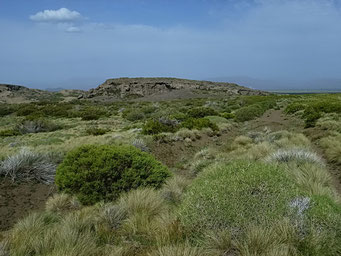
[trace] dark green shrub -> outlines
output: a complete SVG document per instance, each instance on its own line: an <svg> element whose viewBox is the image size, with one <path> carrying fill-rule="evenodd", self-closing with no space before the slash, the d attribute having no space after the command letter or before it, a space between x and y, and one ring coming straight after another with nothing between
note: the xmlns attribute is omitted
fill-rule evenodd
<svg viewBox="0 0 341 256"><path fill-rule="evenodd" d="M210 128L214 131L218 131L219 129L217 125L212 122L207 118L198 118L200 119L193 118L189 118L182 122L181 125L183 128L192 129L196 129L200 130L204 128Z"/></svg>
<svg viewBox="0 0 341 256"><path fill-rule="evenodd" d="M126 112L127 111L123 112L123 117L130 121L134 122L135 121L143 120L145 117L143 113L139 111L132 111Z"/></svg>
<svg viewBox="0 0 341 256"><path fill-rule="evenodd" d="M174 121L173 123L171 119L170 122L163 122L163 121L159 119L160 120L151 119L153 120L148 120L144 125L142 129L142 133L148 135L153 135L158 134L164 132L173 132L177 131L178 127L178 124Z"/></svg>
<svg viewBox="0 0 341 256"><path fill-rule="evenodd" d="M89 135L97 136L106 134L107 130L105 129L95 127L91 127L87 129L86 132Z"/></svg>
<svg viewBox="0 0 341 256"><path fill-rule="evenodd" d="M188 116L194 118L202 118L208 116L212 116L219 115L218 112L211 108L205 107L201 107L199 108L194 108L189 110L188 112Z"/></svg>
<svg viewBox="0 0 341 256"><path fill-rule="evenodd" d="M78 111L73 111L72 116L75 117L81 117L83 121L93 120L97 120L101 118L102 117L108 116L108 112L104 109L102 109L95 107L88 106Z"/></svg>
<svg viewBox="0 0 341 256"><path fill-rule="evenodd" d="M80 114L80 118L81 117L83 121L97 120L101 117L95 113L87 112L82 112L84 113Z"/></svg>
<svg viewBox="0 0 341 256"><path fill-rule="evenodd" d="M2 117L8 115L9 115L15 112L16 110L15 106L7 104L0 104L0 117Z"/></svg>
<svg viewBox="0 0 341 256"><path fill-rule="evenodd" d="M146 106L141 109L141 110L145 115L149 115L155 112L156 110L157 112L157 107L153 106Z"/></svg>
<svg viewBox="0 0 341 256"><path fill-rule="evenodd" d="M224 112L226 113L221 113L220 116L226 118L227 119L231 119L235 118L235 114L231 113L228 113Z"/></svg>
<svg viewBox="0 0 341 256"><path fill-rule="evenodd" d="M172 113L171 118L179 121L183 121L187 119L188 117L188 115L182 112L178 112L178 113L173 114Z"/></svg>
<svg viewBox="0 0 341 256"><path fill-rule="evenodd" d="M275 108L277 105L276 101L272 100L266 100L268 101L263 101L256 104L257 105L258 105L262 108L264 112L267 110Z"/></svg>
<svg viewBox="0 0 341 256"><path fill-rule="evenodd" d="M260 116L265 112L263 108L262 110L262 107L258 105L252 105L250 106L245 107L238 109L235 113L235 120L241 122L248 121Z"/></svg>
<svg viewBox="0 0 341 256"><path fill-rule="evenodd" d="M340 100L336 101L336 102L332 100L322 100L324 101L319 101L314 103L309 106L311 106L317 111L323 112L326 113L341 113L341 104Z"/></svg>
<svg viewBox="0 0 341 256"><path fill-rule="evenodd" d="M301 110L304 110L306 107L306 105L301 103L295 103L297 102L293 103L292 103L288 105L285 109L285 113L289 114L293 114Z"/></svg>
<svg viewBox="0 0 341 256"><path fill-rule="evenodd" d="M55 123L44 118L33 116L29 116L23 120L18 124L16 126L15 130L22 134L31 133L48 132L55 131L62 128L60 125L56 124Z"/></svg>
<svg viewBox="0 0 341 256"><path fill-rule="evenodd" d="M20 132L16 129L8 129L4 130L1 130L0 133L0 137L7 137L20 135Z"/></svg>
<svg viewBox="0 0 341 256"><path fill-rule="evenodd" d="M130 146L89 145L86 145L69 152L63 162L58 166L56 176L56 184L59 189L67 193L76 195L83 204L93 204L102 200L106 201L115 200L123 192L140 187L149 187L158 188L164 183L165 179L171 176L170 171L153 157L153 156L134 147Z"/></svg>
<svg viewBox="0 0 341 256"><path fill-rule="evenodd" d="M305 123L305 128L315 127L317 120L321 117L321 113L317 111L317 110L310 106L304 112L302 116L303 119L304 117Z"/></svg>
<svg viewBox="0 0 341 256"><path fill-rule="evenodd" d="M26 116L30 115L35 114L38 112L39 112L39 110L38 106L37 106L33 104L25 104L21 105L18 109L16 113L19 116Z"/></svg>
<svg viewBox="0 0 341 256"><path fill-rule="evenodd" d="M70 104L46 104L41 110L44 115L44 116L57 117L61 117L66 118L70 116L70 111L71 111L73 106Z"/></svg>

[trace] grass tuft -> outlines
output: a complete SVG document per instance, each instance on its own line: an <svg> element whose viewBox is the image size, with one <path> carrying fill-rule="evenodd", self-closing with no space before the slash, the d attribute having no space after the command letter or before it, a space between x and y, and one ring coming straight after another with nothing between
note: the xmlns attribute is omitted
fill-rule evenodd
<svg viewBox="0 0 341 256"><path fill-rule="evenodd" d="M54 212L66 212L74 210L80 209L81 205L79 201L74 197L71 196L67 194L62 193L60 194L56 194L51 197L47 200L45 208L47 211Z"/></svg>

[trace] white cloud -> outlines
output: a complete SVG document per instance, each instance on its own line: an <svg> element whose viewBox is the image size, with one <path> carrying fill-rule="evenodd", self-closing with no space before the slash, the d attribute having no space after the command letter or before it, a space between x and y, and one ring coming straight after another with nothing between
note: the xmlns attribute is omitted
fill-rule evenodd
<svg viewBox="0 0 341 256"><path fill-rule="evenodd" d="M72 21L80 19L82 17L80 13L76 11L72 11L66 8L61 8L58 10L46 10L42 11L30 16L30 19L37 22L59 22Z"/></svg>
<svg viewBox="0 0 341 256"><path fill-rule="evenodd" d="M73 26L69 27L64 31L72 33L81 32L81 29L78 27Z"/></svg>

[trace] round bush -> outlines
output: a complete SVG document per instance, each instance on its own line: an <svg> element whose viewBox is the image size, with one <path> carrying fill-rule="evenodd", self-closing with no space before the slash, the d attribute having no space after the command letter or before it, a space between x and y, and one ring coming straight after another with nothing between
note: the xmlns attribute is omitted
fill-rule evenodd
<svg viewBox="0 0 341 256"><path fill-rule="evenodd" d="M238 109L235 113L235 117L236 121L242 122L252 120L262 115L265 111L260 105L252 105Z"/></svg>
<svg viewBox="0 0 341 256"><path fill-rule="evenodd" d="M192 184L185 195L180 210L180 216L183 224L195 233L199 235L206 229L218 230L219 229L241 230L251 224L255 225L260 224L270 223L276 220L285 213L288 204L295 196L297 192L294 185L287 176L283 169L262 163L253 163L246 161L238 161L234 162L217 165L205 170Z"/></svg>
<svg viewBox="0 0 341 256"><path fill-rule="evenodd" d="M232 231L234 236L241 237L250 227L259 226L266 228L272 228L278 220L288 219L295 227L295 232L302 238L298 242L297 248L300 255L338 255L341 250L341 204L326 195L308 195L307 191L298 187L293 178L286 170L279 166L259 162L235 161L212 166L204 170L186 191L179 209L179 216L186 229L190 230L194 239L200 238L208 230L222 230L226 229Z"/></svg>
<svg viewBox="0 0 341 256"><path fill-rule="evenodd" d="M56 174L56 184L59 189L67 193L76 195L83 204L93 204L102 200L107 201L117 199L121 192L142 187L150 187L159 188L171 174L169 170L154 158L152 155L130 146L89 145L85 145L68 153L63 162L58 166Z"/></svg>

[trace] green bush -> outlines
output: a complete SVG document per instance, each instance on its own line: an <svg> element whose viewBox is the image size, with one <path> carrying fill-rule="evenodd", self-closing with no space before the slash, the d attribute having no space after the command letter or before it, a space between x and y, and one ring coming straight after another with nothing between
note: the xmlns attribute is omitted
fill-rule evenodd
<svg viewBox="0 0 341 256"><path fill-rule="evenodd" d="M60 129L63 128L59 125L51 121L41 117L33 116L28 116L23 120L16 125L15 130L22 134L30 133L49 132L55 131Z"/></svg>
<svg viewBox="0 0 341 256"><path fill-rule="evenodd" d="M20 135L20 133L17 129L13 129L13 128L11 129L1 130L0 133L0 137L7 137Z"/></svg>
<svg viewBox="0 0 341 256"><path fill-rule="evenodd" d="M304 110L306 107L306 105L301 103L295 103L297 102L293 103L292 103L288 105L285 109L285 113L289 114L293 114L301 110Z"/></svg>
<svg viewBox="0 0 341 256"><path fill-rule="evenodd" d="M156 110L157 112L157 107L153 106L146 106L142 108L141 111L143 113L146 115L149 115L155 112Z"/></svg>
<svg viewBox="0 0 341 256"><path fill-rule="evenodd" d="M238 109L235 113L235 120L241 122L248 121L253 119L262 115L265 111L260 105L252 105Z"/></svg>
<svg viewBox="0 0 341 256"><path fill-rule="evenodd" d="M218 112L211 108L205 107L201 107L199 108L194 108L189 110L188 112L188 116L194 118L202 118L208 116L214 116L219 115Z"/></svg>
<svg viewBox="0 0 341 256"><path fill-rule="evenodd" d="M194 232L198 235L203 231L207 229L217 230L226 228L239 230L253 224L269 224L285 214L288 203L296 196L295 187L286 175L284 170L273 166L261 163L252 163L245 161L237 161L229 163L221 164L203 172L199 176L192 184L184 197L180 212L181 219L185 226Z"/></svg>
<svg viewBox="0 0 341 256"><path fill-rule="evenodd" d="M142 112L137 110L138 111L124 111L123 114L123 118L125 118L130 121L134 122L135 121L143 120L145 117L145 116Z"/></svg>
<svg viewBox="0 0 341 256"><path fill-rule="evenodd" d="M222 113L221 112L220 116L227 119L231 119L235 118L235 114L226 112Z"/></svg>
<svg viewBox="0 0 341 256"><path fill-rule="evenodd" d="M140 187L151 187L158 188L164 183L165 179L171 176L169 170L149 154L130 146L89 145L85 145L68 153L63 162L58 166L56 176L56 184L59 189L67 193L76 195L83 204L93 204L102 200L108 201L117 199L119 195L123 192Z"/></svg>
<svg viewBox="0 0 341 256"><path fill-rule="evenodd" d="M44 116L51 117L55 117L66 118L70 116L70 111L71 111L73 106L70 104L46 104L48 105L44 105L44 106L41 110L44 115Z"/></svg>
<svg viewBox="0 0 341 256"><path fill-rule="evenodd" d="M153 120L148 120L144 125L142 129L142 133L148 135L153 135L158 134L164 132L176 132L178 128L176 123L169 122L169 123L158 120L152 119Z"/></svg>
<svg viewBox="0 0 341 256"><path fill-rule="evenodd" d="M317 110L310 106L307 108L306 108L302 116L303 119L304 117L305 123L305 128L315 127L317 120L321 117L321 113L317 111Z"/></svg>
<svg viewBox="0 0 341 256"><path fill-rule="evenodd" d="M217 125L212 122L207 118L197 118L199 119L193 118L189 118L180 124L184 128L191 129L195 129L200 130L204 128L210 128L214 131L218 131L219 129Z"/></svg>
<svg viewBox="0 0 341 256"><path fill-rule="evenodd" d="M280 220L288 220L295 228L294 232L301 237L299 241L293 241L297 255L337 255L341 250L341 205L328 196L324 195L315 195L307 196L306 192L295 183L294 178L279 165L271 165L259 162L235 161L210 167L202 172L185 193L179 212L180 219L187 230L191 233L194 240L201 238L205 230L230 230L236 238L243 238L251 227L260 226L265 229L273 227Z"/></svg>
<svg viewBox="0 0 341 256"><path fill-rule="evenodd" d="M91 127L87 129L86 132L89 135L97 136L106 134L107 130L105 129L95 127Z"/></svg>
<svg viewBox="0 0 341 256"><path fill-rule="evenodd" d="M324 100L313 103L311 105L316 111L320 111L326 113L341 113L341 104L340 100L337 100L337 101L330 99L332 100Z"/></svg>
<svg viewBox="0 0 341 256"><path fill-rule="evenodd" d="M39 110L38 106L37 106L33 104L21 104L23 105L19 106L18 111L15 113L19 116L28 116L34 114L38 114L36 113L40 111Z"/></svg>
<svg viewBox="0 0 341 256"><path fill-rule="evenodd" d="M97 120L100 118L108 115L108 113L105 109L101 109L97 107L88 106L78 111L74 111L73 113L73 117L81 117L83 121L93 120Z"/></svg>
<svg viewBox="0 0 341 256"><path fill-rule="evenodd" d="M0 104L0 117L5 117L3 116L9 115L15 112L16 110L15 106L7 104Z"/></svg>

